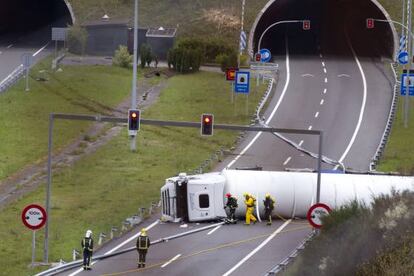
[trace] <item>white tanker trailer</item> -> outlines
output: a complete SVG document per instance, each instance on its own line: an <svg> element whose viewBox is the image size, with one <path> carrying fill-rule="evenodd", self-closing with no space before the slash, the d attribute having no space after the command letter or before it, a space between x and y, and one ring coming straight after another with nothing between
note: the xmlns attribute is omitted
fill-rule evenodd
<svg viewBox="0 0 414 276"><path fill-rule="evenodd" d="M161 188L162 216L165 221L203 221L220 219L227 217L224 207L226 201L225 194L230 193L238 198L239 206L235 214L240 217L245 215L244 193L249 193L255 196L257 200L256 212L259 216L263 211L263 200L266 193L270 193L276 200L275 212L284 217L306 217L307 211L316 202L317 173L301 172L263 171L241 170L225 170L218 172L188 176L184 174L166 179L165 185ZM414 190L414 177L381 175L345 174L323 173L321 179L320 201L335 209L353 200L364 202L369 205L374 197L384 194L391 194L392 189L397 191Z"/></svg>

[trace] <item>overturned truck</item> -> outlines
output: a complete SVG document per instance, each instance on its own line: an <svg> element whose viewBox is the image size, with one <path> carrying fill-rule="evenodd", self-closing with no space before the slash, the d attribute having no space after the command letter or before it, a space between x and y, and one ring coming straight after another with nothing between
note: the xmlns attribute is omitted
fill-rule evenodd
<svg viewBox="0 0 414 276"><path fill-rule="evenodd" d="M166 179L165 185L161 188L162 218L167 221L191 221L189 222L216 220L227 217L224 207L226 200L224 194L230 193L239 199L239 207L236 212L236 216L244 216L246 206L242 203L244 193L249 193L256 197L256 213L259 217L264 212L262 202L266 193L270 193L276 200L276 211L279 215L290 218L297 217L305 217L309 208L316 202L317 174L308 172L289 172L267 171L233 170L224 169L223 171L189 176L182 172L179 176ZM374 198L382 194L389 194L393 191L414 190L414 177L408 176L355 174L335 174L327 173L322 175L321 182L320 201L334 209L342 206L354 200L370 204Z"/></svg>

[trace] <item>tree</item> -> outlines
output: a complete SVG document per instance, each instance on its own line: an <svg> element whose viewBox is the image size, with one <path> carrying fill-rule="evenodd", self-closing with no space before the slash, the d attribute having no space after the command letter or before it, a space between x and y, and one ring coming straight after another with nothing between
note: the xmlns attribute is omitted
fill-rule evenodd
<svg viewBox="0 0 414 276"><path fill-rule="evenodd" d="M67 40L69 51L71 53L84 55L86 48L87 41L88 37L88 34L85 28L84 28L79 25L73 25L68 28Z"/></svg>
<svg viewBox="0 0 414 276"><path fill-rule="evenodd" d="M151 48L149 44L145 43L143 45L142 43L140 50L141 68L144 68L146 65L149 66L153 59L152 49Z"/></svg>
<svg viewBox="0 0 414 276"><path fill-rule="evenodd" d="M114 65L125 68L130 68L132 63L133 57L129 54L128 49L126 46L122 46L120 45L118 49L118 50L115 51L115 54L113 60L113 65Z"/></svg>

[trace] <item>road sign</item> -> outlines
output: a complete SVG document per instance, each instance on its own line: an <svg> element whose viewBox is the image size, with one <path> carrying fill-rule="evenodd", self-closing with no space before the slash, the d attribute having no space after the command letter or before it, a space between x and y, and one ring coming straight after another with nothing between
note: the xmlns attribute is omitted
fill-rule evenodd
<svg viewBox="0 0 414 276"><path fill-rule="evenodd" d="M260 49L259 53L261 54L261 60L259 61L264 62L269 62L271 59L271 52L267 49Z"/></svg>
<svg viewBox="0 0 414 276"><path fill-rule="evenodd" d="M233 81L235 80L236 72L237 70L238 72L238 68L227 68L226 71L226 80L229 81Z"/></svg>
<svg viewBox="0 0 414 276"><path fill-rule="evenodd" d="M404 96L406 95L407 87L407 76L408 78L409 96L414 96L414 74L412 73L411 72L408 76L407 72L402 74L401 83L401 95Z"/></svg>
<svg viewBox="0 0 414 276"><path fill-rule="evenodd" d="M32 204L25 207L21 215L22 221L25 226L32 230L36 230L42 228L46 222L47 218L47 215L45 209L39 205L33 204Z"/></svg>
<svg viewBox="0 0 414 276"><path fill-rule="evenodd" d="M250 63L250 68L251 70L266 71L277 71L278 69L278 64L276 63L252 63L254 62Z"/></svg>
<svg viewBox="0 0 414 276"><path fill-rule="evenodd" d="M307 214L307 218L309 222L312 226L316 228L320 228L322 227L322 223L321 218L324 216L329 215L329 214L331 211L330 207L325 204L321 203L317 203L310 208Z"/></svg>
<svg viewBox="0 0 414 276"><path fill-rule="evenodd" d="M240 36L240 50L243 51L246 47L246 42L247 36L245 32L243 31L241 31Z"/></svg>
<svg viewBox="0 0 414 276"><path fill-rule="evenodd" d="M403 65L407 64L409 59L408 54L406 51L402 51L404 52L400 52L398 56L398 62Z"/></svg>
<svg viewBox="0 0 414 276"><path fill-rule="evenodd" d="M67 28L52 28L52 40L55 41L64 41L66 40Z"/></svg>
<svg viewBox="0 0 414 276"><path fill-rule="evenodd" d="M248 94L250 90L250 72L242 71L237 71L236 73L235 88L235 92L238 93L243 93Z"/></svg>

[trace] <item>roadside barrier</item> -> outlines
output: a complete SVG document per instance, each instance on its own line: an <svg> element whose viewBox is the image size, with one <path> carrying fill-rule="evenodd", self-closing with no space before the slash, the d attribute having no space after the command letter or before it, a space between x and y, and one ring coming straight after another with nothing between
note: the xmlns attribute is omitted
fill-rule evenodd
<svg viewBox="0 0 414 276"><path fill-rule="evenodd" d="M25 70L23 64L21 64L10 74L3 80L0 83L0 93L4 92L16 83L24 74Z"/></svg>

